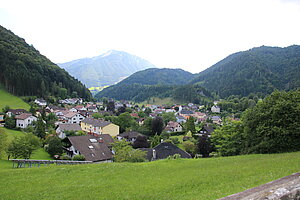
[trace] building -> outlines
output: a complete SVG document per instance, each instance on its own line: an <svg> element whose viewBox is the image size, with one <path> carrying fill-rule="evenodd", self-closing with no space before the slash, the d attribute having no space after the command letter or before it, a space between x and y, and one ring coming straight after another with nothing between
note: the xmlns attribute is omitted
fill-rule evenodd
<svg viewBox="0 0 300 200"><path fill-rule="evenodd" d="M136 139L138 135L142 135L140 133L133 131L128 131L130 132L125 132L118 135L117 138L119 140L125 139L128 143L129 142L133 143Z"/></svg>
<svg viewBox="0 0 300 200"><path fill-rule="evenodd" d="M216 113L220 113L220 107L219 107L215 105L211 107L211 112Z"/></svg>
<svg viewBox="0 0 300 200"><path fill-rule="evenodd" d="M7 116L12 117L14 114L14 116L23 114L24 113L29 113L29 112L23 109L9 109L6 114Z"/></svg>
<svg viewBox="0 0 300 200"><path fill-rule="evenodd" d="M64 115L64 117L67 123L76 123L78 124L86 118L79 113L73 112L68 112L68 113Z"/></svg>
<svg viewBox="0 0 300 200"><path fill-rule="evenodd" d="M16 127L23 128L27 128L29 124L30 125L35 121L37 121L37 118L30 113L23 113L20 115L18 115L15 117L16 121Z"/></svg>
<svg viewBox="0 0 300 200"><path fill-rule="evenodd" d="M43 99L36 99L34 102L40 106L47 106L47 102Z"/></svg>
<svg viewBox="0 0 300 200"><path fill-rule="evenodd" d="M191 158L191 155L183 150L179 148L175 145L171 143L167 142L164 142L158 145L153 148L140 148L140 150L148 152L147 153L147 159L150 161L161 159L165 159L176 154L179 154L181 158Z"/></svg>
<svg viewBox="0 0 300 200"><path fill-rule="evenodd" d="M112 148L111 143L115 142L114 141L113 139L110 135L106 134L104 134L99 137L91 136L93 135L76 136L72 136L68 137L69 145L69 147L65 149L67 153L70 157L72 157L79 154L84 156L86 161L99 162L112 162L113 156Z"/></svg>
<svg viewBox="0 0 300 200"><path fill-rule="evenodd" d="M170 120L165 128L166 131L169 132L180 132L182 131L182 127L180 123L171 121Z"/></svg>
<svg viewBox="0 0 300 200"><path fill-rule="evenodd" d="M56 130L56 132L59 138L64 139L67 135L66 136L65 131L72 131L77 132L82 130L80 125L76 123L67 123L63 124L59 124Z"/></svg>
<svg viewBox="0 0 300 200"><path fill-rule="evenodd" d="M119 135L119 126L112 123L108 121L101 120L92 118L86 118L81 122L81 126L82 130L90 134L95 135L108 134L113 137Z"/></svg>

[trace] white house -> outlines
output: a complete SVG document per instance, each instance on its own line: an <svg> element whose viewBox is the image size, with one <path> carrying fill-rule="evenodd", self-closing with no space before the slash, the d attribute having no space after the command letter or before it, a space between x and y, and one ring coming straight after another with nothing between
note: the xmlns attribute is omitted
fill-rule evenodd
<svg viewBox="0 0 300 200"><path fill-rule="evenodd" d="M68 112L68 113L64 115L64 117L68 124L69 123L78 123L78 124L86 118L79 113L73 112Z"/></svg>
<svg viewBox="0 0 300 200"><path fill-rule="evenodd" d="M29 124L30 125L35 121L37 121L37 118L30 113L24 113L20 115L18 115L15 117L16 121L16 127L25 128L27 128Z"/></svg>
<svg viewBox="0 0 300 200"><path fill-rule="evenodd" d="M67 124L59 124L56 130L56 132L59 138L64 139L66 136L65 131L72 131L77 132L82 130L79 124L75 123L76 124L72 123L73 124L69 123L71 124L65 123Z"/></svg>
<svg viewBox="0 0 300 200"><path fill-rule="evenodd" d="M34 102L40 106L47 106L47 102L43 99L36 99Z"/></svg>
<svg viewBox="0 0 300 200"><path fill-rule="evenodd" d="M182 131L182 127L180 123L171 121L170 120L165 128L166 131L169 132L180 132Z"/></svg>
<svg viewBox="0 0 300 200"><path fill-rule="evenodd" d="M220 107L219 107L215 105L211 107L211 112L216 113L220 113Z"/></svg>

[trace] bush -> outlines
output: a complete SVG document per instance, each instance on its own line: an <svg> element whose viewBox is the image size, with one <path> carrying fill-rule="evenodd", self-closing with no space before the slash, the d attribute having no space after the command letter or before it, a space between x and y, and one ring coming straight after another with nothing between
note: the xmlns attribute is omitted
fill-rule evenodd
<svg viewBox="0 0 300 200"><path fill-rule="evenodd" d="M74 156L73 156L72 160L77 161L84 161L85 159L85 157L83 155L79 154Z"/></svg>
<svg viewBox="0 0 300 200"><path fill-rule="evenodd" d="M181 155L179 154L173 154L175 155L171 155L166 158L170 160L176 159L180 159L181 157Z"/></svg>
<svg viewBox="0 0 300 200"><path fill-rule="evenodd" d="M60 160L71 160L72 158L65 153L64 153L60 156Z"/></svg>

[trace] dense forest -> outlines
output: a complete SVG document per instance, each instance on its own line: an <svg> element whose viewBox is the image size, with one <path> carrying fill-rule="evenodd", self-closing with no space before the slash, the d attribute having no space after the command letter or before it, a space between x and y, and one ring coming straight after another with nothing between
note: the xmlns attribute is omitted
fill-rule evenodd
<svg viewBox="0 0 300 200"><path fill-rule="evenodd" d="M272 93L275 89L282 90L291 90L300 87L300 46L294 45L285 48L273 47L268 47L264 46L233 54L222 60L206 70L198 74L198 75L191 83L197 83L211 91L215 92L222 98L232 95L248 96L251 93L262 94L264 95Z"/></svg>
<svg viewBox="0 0 300 200"><path fill-rule="evenodd" d="M76 96L84 98L88 100L92 98L88 89L79 81L70 76L67 72L59 67L37 51L33 46L27 44L24 39L20 38L10 31L1 26L0 27L0 82L7 90L9 92L15 95L22 96L37 96L42 97L53 96L63 98L70 96Z"/></svg>
<svg viewBox="0 0 300 200"><path fill-rule="evenodd" d="M158 97L162 98L171 97L178 101L187 102L196 102L194 103L204 102L206 98L212 97L211 93L204 88L197 85L186 85L189 81L194 75L190 73L180 69L161 69L153 68L137 72L124 80L115 85L109 87L98 93L95 97L100 98L104 97L113 98L119 100L130 100L140 102L150 99L152 97Z"/></svg>

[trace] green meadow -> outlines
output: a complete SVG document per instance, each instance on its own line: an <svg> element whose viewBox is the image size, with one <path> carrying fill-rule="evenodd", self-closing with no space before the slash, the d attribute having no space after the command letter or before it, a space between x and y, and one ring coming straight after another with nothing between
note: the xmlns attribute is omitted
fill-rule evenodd
<svg viewBox="0 0 300 200"><path fill-rule="evenodd" d="M22 99L16 96L14 96L10 94L4 90L0 88L0 112L2 112L2 110L5 106L9 106L10 108L15 109L21 108L27 110L31 109L30 108L29 104L25 103Z"/></svg>
<svg viewBox="0 0 300 200"><path fill-rule="evenodd" d="M19 199L79 199L118 199L139 200L143 199L162 200L191 200L198 199L202 200L216 199L254 187L299 171L300 169L300 152L263 155L251 155L228 157L201 159L190 159L164 160L142 163L114 163L62 166L54 166L35 168L12 169L12 164L8 161L0 160L0 199L12 200Z"/></svg>

